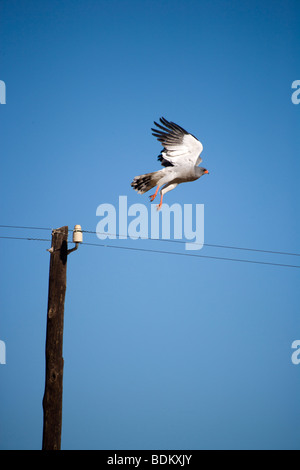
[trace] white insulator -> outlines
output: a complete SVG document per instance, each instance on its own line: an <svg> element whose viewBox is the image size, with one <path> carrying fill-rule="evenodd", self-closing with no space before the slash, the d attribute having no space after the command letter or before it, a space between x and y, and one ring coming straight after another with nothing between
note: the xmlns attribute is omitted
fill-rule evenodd
<svg viewBox="0 0 300 470"><path fill-rule="evenodd" d="M82 243L83 239L82 230L80 225L75 225L73 232L73 243Z"/></svg>

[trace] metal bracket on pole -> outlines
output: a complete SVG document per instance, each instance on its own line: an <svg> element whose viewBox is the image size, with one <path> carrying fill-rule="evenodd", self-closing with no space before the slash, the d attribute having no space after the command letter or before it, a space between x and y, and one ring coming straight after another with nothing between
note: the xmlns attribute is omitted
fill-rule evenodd
<svg viewBox="0 0 300 470"><path fill-rule="evenodd" d="M75 243L75 247L71 249L67 250L67 255L77 250L79 246L80 242L81 244L83 240L82 230L80 225L75 225L73 232L73 243ZM60 250L54 250L53 245L51 248L46 250L47 251L51 254L55 252ZM57 230L53 230L52 233L58 232L57 231Z"/></svg>

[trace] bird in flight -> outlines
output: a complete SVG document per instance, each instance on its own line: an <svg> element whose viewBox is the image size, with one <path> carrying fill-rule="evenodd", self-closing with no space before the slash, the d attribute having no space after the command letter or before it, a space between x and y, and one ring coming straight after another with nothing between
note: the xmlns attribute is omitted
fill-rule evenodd
<svg viewBox="0 0 300 470"><path fill-rule="evenodd" d="M140 194L144 194L157 185L155 193L149 197L152 203L160 189L160 202L157 206L157 210L161 209L163 197L166 193L172 190L181 183L198 180L204 174L209 174L207 169L197 166L203 161L200 157L203 147L200 141L177 124L168 121L162 117L159 124L154 122L157 129L151 129L153 134L162 145L163 149L158 158L164 168L158 171L137 176L133 179L131 186Z"/></svg>

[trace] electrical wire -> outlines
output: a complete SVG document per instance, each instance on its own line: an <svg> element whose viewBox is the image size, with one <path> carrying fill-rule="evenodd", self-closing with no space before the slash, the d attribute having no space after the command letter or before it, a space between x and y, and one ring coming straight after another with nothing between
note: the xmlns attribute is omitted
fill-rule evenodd
<svg viewBox="0 0 300 470"><path fill-rule="evenodd" d="M30 237L22 237L4 236L0 236L0 239L4 239L19 240L36 241L51 242L51 239L34 238Z"/></svg>
<svg viewBox="0 0 300 470"><path fill-rule="evenodd" d="M292 265L280 263L267 262L250 260L234 258L220 257L204 255L200 255L185 253L167 251L161 250L157 250L141 248L120 246L107 244L82 242L81 245L92 246L127 250L131 251L146 252L150 253L165 254L181 256L197 258L202 258L220 260L238 262L265 265L281 267L294 268L300 268L300 266L296 265ZM52 242L48 239L25 237L0 236L0 239L7 239L20 240L33 241Z"/></svg>
<svg viewBox="0 0 300 470"><path fill-rule="evenodd" d="M199 255L186 253L174 252L167 251L161 250L146 249L142 248L128 247L113 245L101 244L97 244L84 242L83 245L97 246L104 247L122 249L136 251L144 252L148 252L162 254L166 254L184 256L188 257L203 258L219 260L232 261L257 264L286 267L293 268L300 268L300 266L277 263L257 261L241 259L234 258L220 257L204 255Z"/></svg>
<svg viewBox="0 0 300 470"><path fill-rule="evenodd" d="M292 256L300 256L300 254L298 253L270 250L258 249L225 245L204 243L200 246L204 246L216 248L229 249L246 251L263 253L272 254ZM25 226L9 225L0 225L0 228L22 229L37 230L41 230L52 231L52 228L40 227ZM131 239L138 239L165 242L177 243L182 244L187 242L181 240L177 240L157 239L149 237L130 236ZM120 235L116 233L116 234L104 232L100 232L87 230L82 230L82 233L119 237ZM201 245L194 242L192 243L195 245ZM69 232L73 232L72 228Z"/></svg>
<svg viewBox="0 0 300 470"><path fill-rule="evenodd" d="M258 249L241 247L224 245L216 244L203 243L191 242L196 246L205 246L210 247L227 249L242 250L256 252L272 254L286 255L291 256L300 256L300 253L293 253L289 252L277 251ZM156 241L176 243L182 244L186 244L187 242L183 240L161 239L152 238L150 237L131 236L128 238L134 239L138 239ZM114 234L105 232L89 231L82 230L82 233L86 233L91 234L113 236L117 238L121 235L119 234Z"/></svg>
<svg viewBox="0 0 300 470"><path fill-rule="evenodd" d="M6 228L19 229L23 229L40 230L44 230L49 231L53 230L51 228L41 227L24 226L10 225L0 225L0 228Z"/></svg>

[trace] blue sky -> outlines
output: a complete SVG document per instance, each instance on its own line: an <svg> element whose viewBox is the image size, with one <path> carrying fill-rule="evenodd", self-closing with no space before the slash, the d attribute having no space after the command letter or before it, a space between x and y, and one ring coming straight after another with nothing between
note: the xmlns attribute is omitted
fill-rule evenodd
<svg viewBox="0 0 300 470"><path fill-rule="evenodd" d="M257 1L167 1L16 1L0 1L1 68L0 77L6 84L6 105L1 105L1 224L55 228L80 224L84 230L96 231L96 208L105 202L118 206L119 195L127 196L129 204L149 204L147 195L139 196L129 185L135 175L160 169L156 158L161 148L149 130L160 115L183 126L203 142L203 163L210 173L194 183L180 186L166 196L166 203L205 205L205 243L299 253L299 130L300 106L291 102L291 83L300 78L299 2L295 0ZM64 380L62 449L300 449L299 417L300 367L291 363L291 343L299 338L299 269L149 253L84 245L69 257L64 332ZM6 343L6 365L0 365L1 385L0 398L0 445L2 449L40 449L42 440L42 400L44 389L44 360L49 264L48 243L1 239L1 304L0 339ZM300 265L299 258L204 247L198 254ZM113 240L117 246L184 252L184 245L148 240ZM51 232L0 228L2 236L50 238ZM84 242L99 243L95 234L84 234Z"/></svg>

